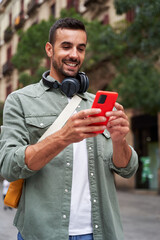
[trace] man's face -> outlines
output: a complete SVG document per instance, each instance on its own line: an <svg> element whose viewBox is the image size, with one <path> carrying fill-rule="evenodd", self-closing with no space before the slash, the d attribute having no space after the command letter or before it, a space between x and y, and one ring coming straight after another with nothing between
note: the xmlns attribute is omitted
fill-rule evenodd
<svg viewBox="0 0 160 240"><path fill-rule="evenodd" d="M77 74L83 62L85 55L85 50L87 41L87 37L85 31L81 30L61 29L57 29L55 38L55 42L53 46L52 65L51 70L54 78L59 81L62 82L65 77L75 77Z"/></svg>

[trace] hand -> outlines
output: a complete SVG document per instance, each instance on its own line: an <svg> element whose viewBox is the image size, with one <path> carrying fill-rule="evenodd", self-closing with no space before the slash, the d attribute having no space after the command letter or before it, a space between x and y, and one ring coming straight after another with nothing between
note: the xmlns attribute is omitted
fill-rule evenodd
<svg viewBox="0 0 160 240"><path fill-rule="evenodd" d="M115 104L115 108L118 110L116 111L107 112L106 115L108 117L110 117L107 126L107 130L109 131L113 142L123 142L126 136L130 129L129 128L129 123L127 115L125 114L123 106L116 102Z"/></svg>
<svg viewBox="0 0 160 240"><path fill-rule="evenodd" d="M94 137L99 133L92 133L94 132L107 129L105 128L107 127L103 125L99 126L91 126L92 123L104 122L106 119L106 117L98 116L99 117L93 116L93 117L91 116L101 112L101 110L96 108L92 108L92 109L83 110L75 114L68 120L66 124L60 131L62 133L64 141L66 141L69 143L78 142L84 139L85 138Z"/></svg>

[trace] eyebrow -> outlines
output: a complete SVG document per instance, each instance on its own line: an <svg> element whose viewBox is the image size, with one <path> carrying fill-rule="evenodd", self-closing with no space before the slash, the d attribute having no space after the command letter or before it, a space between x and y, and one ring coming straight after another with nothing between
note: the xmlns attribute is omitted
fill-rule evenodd
<svg viewBox="0 0 160 240"><path fill-rule="evenodd" d="M73 45L71 44L73 43L65 41L61 43L61 45L65 45L65 44L69 45ZM83 47L86 47L86 44L82 43L77 46Z"/></svg>

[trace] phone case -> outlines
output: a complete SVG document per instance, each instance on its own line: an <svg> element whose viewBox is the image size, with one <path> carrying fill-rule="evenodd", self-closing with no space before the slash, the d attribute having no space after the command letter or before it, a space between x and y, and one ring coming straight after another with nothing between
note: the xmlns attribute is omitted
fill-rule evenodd
<svg viewBox="0 0 160 240"><path fill-rule="evenodd" d="M118 93L116 92L102 91L98 91L96 94L92 107L93 108L99 108L101 109L101 113L94 115L91 116L105 116L106 118L105 113L108 111L112 111L113 108L118 96ZM109 117L107 117L105 122L101 122L93 124L91 125L107 125L107 123L109 119ZM103 133L103 131L98 131L95 133Z"/></svg>

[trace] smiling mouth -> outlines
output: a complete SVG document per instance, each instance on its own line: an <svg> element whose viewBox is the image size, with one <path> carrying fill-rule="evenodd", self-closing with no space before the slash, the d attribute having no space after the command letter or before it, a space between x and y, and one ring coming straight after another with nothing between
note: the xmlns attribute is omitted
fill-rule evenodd
<svg viewBox="0 0 160 240"><path fill-rule="evenodd" d="M75 63L77 64L73 63L65 63L66 65L71 67L75 67L79 64Z"/></svg>
<svg viewBox="0 0 160 240"><path fill-rule="evenodd" d="M64 62L65 64L70 67L76 67L80 64L79 63L78 61L73 62L75 61L69 61L71 62L65 61Z"/></svg>

